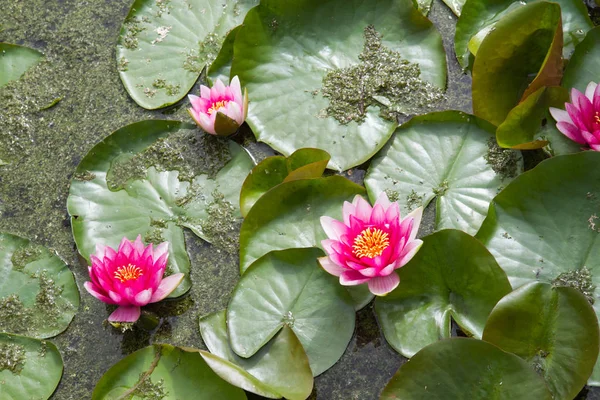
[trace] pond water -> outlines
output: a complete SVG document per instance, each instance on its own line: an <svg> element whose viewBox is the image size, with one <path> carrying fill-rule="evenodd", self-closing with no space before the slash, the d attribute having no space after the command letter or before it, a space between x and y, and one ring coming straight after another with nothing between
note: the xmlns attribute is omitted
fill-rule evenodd
<svg viewBox="0 0 600 400"><path fill-rule="evenodd" d="M81 290L88 277L86 263L77 253L66 208L66 202L70 181L80 160L95 144L120 127L145 119L188 119L183 101L163 111L147 111L136 105L129 97L119 79L115 61L115 46L121 25L132 4L132 0L0 0L0 41L21 44L42 51L47 58L17 81L0 89L0 159L8 164L0 167L0 230L28 238L53 250L70 266ZM97 381L108 368L128 354L151 343L168 343L176 345L205 348L198 330L198 317L225 308L238 276L238 256L215 247L186 232L186 242L192 265L192 290L182 298L147 307L161 317L159 327L150 333L137 328L123 333L105 323L108 311L105 305L82 291L80 308L68 330L51 340L61 351L65 367L62 381L52 398L57 400L88 399ZM356 332L345 354L335 366L317 378L312 399L326 400L377 399L381 390L405 359L392 350L380 333L372 308L368 306L358 313ZM429 16L443 36L449 64L448 103L450 108L470 112L470 77L463 74L453 54L453 37L456 18L441 1L435 0ZM258 159L270 153L264 146L254 144L247 132L237 140L247 145ZM430 209L420 235L431 233L433 214ZM581 392L580 399L600 399L600 389ZM365 171L359 168L344 174L356 181L361 181Z"/></svg>

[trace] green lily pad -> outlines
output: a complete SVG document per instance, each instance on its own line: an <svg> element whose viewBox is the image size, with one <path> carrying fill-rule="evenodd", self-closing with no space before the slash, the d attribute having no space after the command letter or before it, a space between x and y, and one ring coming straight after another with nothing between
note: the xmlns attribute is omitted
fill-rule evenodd
<svg viewBox="0 0 600 400"><path fill-rule="evenodd" d="M43 247L32 243L26 239L0 232L0 331L21 334L43 339L55 336L65 330L73 318L79 306L79 294L73 274L65 263L55 254Z"/></svg>
<svg viewBox="0 0 600 400"><path fill-rule="evenodd" d="M234 385L265 397L274 398L284 397L290 400L305 400L313 390L313 378L308 359L302 345L292 330L286 325L275 337L259 350L257 354L248 359L241 358L234 353L230 347L226 321L226 310L200 318L200 329L203 340L211 353L201 352L205 360L217 374Z"/></svg>
<svg viewBox="0 0 600 400"><path fill-rule="evenodd" d="M155 109L174 104L185 96L193 86L203 69L215 60L228 32L241 23L248 10L258 4L260 0L224 0L217 4L211 0L135 0L121 30L116 51L117 65L121 79L127 91L135 102L142 107L149 109Z"/></svg>
<svg viewBox="0 0 600 400"><path fill-rule="evenodd" d="M462 8L463 8L466 1L467 0L443 0L443 1L452 11L455 15L460 17L462 12Z"/></svg>
<svg viewBox="0 0 600 400"><path fill-rule="evenodd" d="M525 361L512 354L504 352L493 345L483 341L464 338L452 338L435 343L423 349L400 368L383 391L380 400L394 400L398 399L409 400L445 400L449 399L464 400L523 400L528 399L551 400L552 396L543 381Z"/></svg>
<svg viewBox="0 0 600 400"><path fill-rule="evenodd" d="M207 364L197 350L176 347L166 344L147 346L129 355L110 368L98 382L92 394L92 400L122 400L134 398L147 399L185 399L212 400L216 399L243 400L247 398L243 391L221 379Z"/></svg>
<svg viewBox="0 0 600 400"><path fill-rule="evenodd" d="M343 354L354 332L355 320L355 310L349 294L339 283L337 278L324 271L317 263L317 258L324 255L320 249L292 249L270 253L255 262L242 276L234 290L227 311L227 323L231 346L234 352L242 357L250 357L254 355L286 325L293 330L305 349L314 376L321 374L335 364Z"/></svg>
<svg viewBox="0 0 600 400"><path fill-rule="evenodd" d="M550 155L555 156L576 153L581 152L584 147L580 144L571 140L556 128L556 123L550 115L547 120L547 124L543 128L540 134L544 139L548 141L548 145L545 147L545 151Z"/></svg>
<svg viewBox="0 0 600 400"><path fill-rule="evenodd" d="M287 156L299 148L308 147L321 148L331 155L329 168L341 171L365 162L385 144L396 126L395 118L385 119L380 116L380 111L391 110L388 106L389 99L378 96L361 97L350 105L324 97L324 84L338 75L350 75L349 68L367 68L367 64L379 65L375 59L394 51L394 61L399 64L398 56L412 64L397 65L397 77L387 73L385 79L399 79L408 82L411 66L420 68L420 76L411 78L410 87L423 89L427 95L419 96L415 89L406 95L411 99L400 108L415 107L420 103L429 103L429 98L446 86L446 59L440 36L433 25L414 7L411 0L303 0L291 2L282 2L278 0L264 0L248 13L234 43L234 58L231 74L239 76L242 84L247 87L251 99L247 121L257 138ZM337 88L344 87L355 95L360 91L350 89L355 86L370 85L360 73L356 71L354 79L339 78L344 82L332 85ZM361 61L359 57L365 46L365 42L376 49ZM346 109L346 113L329 110L330 106ZM401 87L391 83L383 91ZM393 64L387 59L382 65L389 67ZM381 43L375 38L381 34Z"/></svg>
<svg viewBox="0 0 600 400"><path fill-rule="evenodd" d="M422 205L426 205L436 197L436 229L455 228L474 235L486 216L489 203L501 188L522 170L521 156L516 152L499 149L493 136L494 128L488 123L476 117L456 111L446 111L416 117L399 128L387 147L373 160L365 178L365 183L370 199L374 201L383 190L389 198L399 202L403 215Z"/></svg>
<svg viewBox="0 0 600 400"><path fill-rule="evenodd" d="M242 215L246 216L252 207L261 196L269 190L281 183L299 179L304 179L317 178L321 176L326 168L330 158L329 154L323 150L304 148L296 151L288 157L278 156L269 157L264 160L255 167L245 180L241 190L240 199L240 206Z"/></svg>
<svg viewBox="0 0 600 400"><path fill-rule="evenodd" d="M333 176L324 178L310 179L302 179L283 183L275 187L259 198L246 217L242 225L240 235L240 269L242 274L255 261L270 251L294 248L303 248L320 247L320 242L327 238L320 224L320 217L325 215L341 220L343 202L351 199L355 194L364 194L364 188L340 176Z"/></svg>
<svg viewBox="0 0 600 400"><path fill-rule="evenodd" d="M585 267L591 271L591 284L600 285L600 226L598 219L600 207L600 173L597 167L600 162L600 154L595 152L583 152L575 154L558 156L542 162L532 170L523 174L506 187L491 203L489 213L477 236L487 247L507 274L514 288L533 281L551 282L564 273L573 274ZM589 381L593 385L600 385L600 366ZM593 307L600 316L600 302L596 302ZM592 289L590 296L597 299L597 292Z"/></svg>
<svg viewBox="0 0 600 400"><path fill-rule="evenodd" d="M572 88L576 88L584 93L589 82L596 82L600 81L598 73L600 69L600 27L596 27L588 32L584 40L577 46L565 71L562 86L568 89Z"/></svg>
<svg viewBox="0 0 600 400"><path fill-rule="evenodd" d="M525 149L534 149L544 147L548 142L540 136L544 134L542 127L542 121L546 118L546 123L553 124L552 120L548 111L549 107L554 107L563 108L565 102L569 101L569 96L568 91L560 87L542 87L510 111L505 121L498 126L496 133L496 137L499 145L506 148Z"/></svg>
<svg viewBox="0 0 600 400"><path fill-rule="evenodd" d="M556 400L571 400L576 397L592 373L599 352L599 334L598 321L594 311L583 294L570 287L554 287L547 283L533 282L521 287L503 298L492 311L486 324L482 339L491 343L507 352L515 354L524 359L545 378L548 387Z"/></svg>
<svg viewBox="0 0 600 400"><path fill-rule="evenodd" d="M240 26L238 26L231 30L226 37L216 58L211 64L207 71L207 75L213 84L218 79L225 83L230 80L231 63L233 58L234 44L235 39L240 28Z"/></svg>
<svg viewBox="0 0 600 400"><path fill-rule="evenodd" d="M63 362L60 354L55 345L50 342L23 336L0 333L0 397L4 400L13 400L36 399L45 400L50 398L58 385L63 374Z"/></svg>
<svg viewBox="0 0 600 400"><path fill-rule="evenodd" d="M472 93L474 114L498 126L504 121L511 109L540 87L559 85L562 74L562 60L560 50L562 46L561 11L559 4L541 1L528 4L514 10L501 19L485 37L478 49L473 68L473 75ZM532 82L531 76L535 76Z"/></svg>
<svg viewBox="0 0 600 400"><path fill-rule="evenodd" d="M11 81L19 79L29 68L38 63L43 56L41 53L33 49L22 46L0 42L0 87Z"/></svg>
<svg viewBox="0 0 600 400"><path fill-rule="evenodd" d="M481 42L485 36L494 29L496 23L509 13L536 0L529 0L518 1L512 0L498 0L494 1L482 0L467 0L462 8L460 16L456 26L455 45L455 50L459 63L466 69L470 63L470 52L468 48L468 44L474 36L479 36ZM562 24L564 41L563 56L568 59L575 47L584 37L587 31L593 27L585 5L580 0L556 0L562 11Z"/></svg>
<svg viewBox="0 0 600 400"><path fill-rule="evenodd" d="M423 238L423 246L410 262L399 270L400 286L387 296L375 299L375 310L385 337L392 347L401 354L410 358L424 347L441 339L451 337L451 318L466 332L477 338L481 338L487 317L498 301L511 290L507 277L486 248L474 238L459 230L443 230Z"/></svg>
<svg viewBox="0 0 600 400"><path fill-rule="evenodd" d="M237 207L241 184L253 166L251 159L243 149L234 143L204 134L191 126L177 122L153 120L136 123L120 129L95 146L82 160L71 184L67 207L71 217L73 232L80 254L88 260L98 242L116 248L123 237L134 239L139 233L147 243L169 241L169 273L184 272L187 276L171 296L180 296L188 290L191 283L189 277L190 262L186 251L182 228L186 227L202 238L234 253L237 249L236 227L241 218Z"/></svg>
<svg viewBox="0 0 600 400"><path fill-rule="evenodd" d="M415 5L420 12L425 16L427 16L431 8L431 7L433 0L415 0Z"/></svg>

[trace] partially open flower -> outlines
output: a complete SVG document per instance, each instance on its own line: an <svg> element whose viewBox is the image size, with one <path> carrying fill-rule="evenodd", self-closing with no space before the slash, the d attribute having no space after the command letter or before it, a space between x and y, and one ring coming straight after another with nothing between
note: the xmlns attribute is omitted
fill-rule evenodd
<svg viewBox="0 0 600 400"><path fill-rule="evenodd" d="M390 202L384 191L379 197L373 207L359 195L354 198L353 203L345 202L343 208L343 223L327 216L321 217L321 224L329 239L320 242L328 255L319 259L321 266L332 275L339 276L340 284L348 286L366 283L373 294L381 296L386 295L397 287L400 281L399 277L395 270L405 265L416 253L422 244L421 240L415 239L420 223L423 209L420 207L401 219L398 202Z"/></svg>
<svg viewBox="0 0 600 400"><path fill-rule="evenodd" d="M190 95L188 96L192 106L188 111L197 124L206 132L214 135L227 136L235 133L245 120L247 115L248 105L248 95L246 90L242 93L239 79L236 75L231 81L229 86L225 86L221 80L218 78L211 89L201 84L201 96Z"/></svg>
<svg viewBox="0 0 600 400"><path fill-rule="evenodd" d="M114 304L119 306L107 319L112 322L134 322L139 319L141 311L140 307L150 303L161 301L177 288L185 276L182 272L163 278L168 258L168 242L163 242L154 249L152 243L145 247L139 235L133 242L123 237L117 251L107 246L97 245L95 255L91 255L92 265L88 267L91 281L85 282L84 286L90 294L107 304Z"/></svg>
<svg viewBox="0 0 600 400"><path fill-rule="evenodd" d="M586 89L585 94L574 88L571 90L571 103L565 103L565 110L550 107L550 113L557 122L557 129L572 140L580 144L589 146L593 150L600 151L600 85L594 82L590 82Z"/></svg>

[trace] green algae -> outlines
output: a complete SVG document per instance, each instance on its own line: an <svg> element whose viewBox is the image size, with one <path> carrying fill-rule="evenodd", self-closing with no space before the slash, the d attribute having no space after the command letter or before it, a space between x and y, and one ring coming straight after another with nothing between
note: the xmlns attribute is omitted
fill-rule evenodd
<svg viewBox="0 0 600 400"><path fill-rule="evenodd" d="M150 376L146 376L143 372L140 376L140 382L137 386L135 390L132 394L141 398L145 400L163 400L169 394L164 389L164 379L159 379L156 383L152 383Z"/></svg>
<svg viewBox="0 0 600 400"><path fill-rule="evenodd" d="M7 370L11 371L12 373L16 375L20 374L24 366L26 359L26 354L24 346L11 343L2 343L0 346L0 371Z"/></svg>
<svg viewBox="0 0 600 400"><path fill-rule="evenodd" d="M388 188L388 189L385 190L385 192L388 198L391 202L396 202L398 201L400 197L399 192L393 190Z"/></svg>
<svg viewBox="0 0 600 400"><path fill-rule="evenodd" d="M447 191L449 187L449 182L446 180L444 180L437 188L433 188L433 193L437 196L443 196Z"/></svg>
<svg viewBox="0 0 600 400"><path fill-rule="evenodd" d="M502 179L513 178L518 174L518 159L516 151L502 148L497 144L495 137L493 137L487 140L488 152L484 157L487 164L491 166L495 173L501 177Z"/></svg>
<svg viewBox="0 0 600 400"><path fill-rule="evenodd" d="M26 332L30 324L31 319L33 318L33 314L31 310L25 307L17 294L12 294L1 299L0 300L0 331L7 332Z"/></svg>
<svg viewBox="0 0 600 400"><path fill-rule="evenodd" d="M46 255L45 249L41 246L30 243L30 244L17 248L13 253L11 259L14 270L20 271L28 264L37 260L41 258Z"/></svg>
<svg viewBox="0 0 600 400"><path fill-rule="evenodd" d="M207 210L208 217L201 223L202 231L210 242L218 248L222 249L231 254L236 254L239 249L239 235L241 223L235 215L235 208L232 204L225 200L224 195L215 189L212 194L214 200L208 205Z"/></svg>
<svg viewBox="0 0 600 400"><path fill-rule="evenodd" d="M419 194L413 190L407 196L406 201L408 210L412 211L422 205L424 196Z"/></svg>
<svg viewBox="0 0 600 400"><path fill-rule="evenodd" d="M90 181L96 178L96 175L90 171L84 170L86 171L78 171L74 173L73 178L74 179L82 181Z"/></svg>
<svg viewBox="0 0 600 400"><path fill-rule="evenodd" d="M329 99L329 104L326 110L327 115L332 117L342 124L347 124L352 121L363 123L369 106L376 106L380 108L380 115L384 118L395 122L401 115L422 113L432 109L445 98L442 90L427 82L420 79L421 72L419 66L402 58L399 53L383 46L380 35L371 24L364 29L364 47L362 52L359 56L359 64L345 68L334 69L327 73L323 79L322 94Z"/></svg>
<svg viewBox="0 0 600 400"><path fill-rule="evenodd" d="M552 285L556 287L571 287L579 291L585 296L589 303L593 305L595 301L595 293L596 285L593 284L591 271L585 266L580 269L566 272L560 274L552 281Z"/></svg>

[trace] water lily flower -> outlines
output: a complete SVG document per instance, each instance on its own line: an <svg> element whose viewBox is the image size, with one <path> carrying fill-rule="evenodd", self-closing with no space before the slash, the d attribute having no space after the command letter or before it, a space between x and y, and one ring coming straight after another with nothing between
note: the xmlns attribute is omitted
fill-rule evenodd
<svg viewBox="0 0 600 400"><path fill-rule="evenodd" d="M106 304L112 304L120 306L107 318L111 322L134 322L139 319L141 312L140 307L162 300L175 290L184 278L184 273L178 273L163 278L168 258L168 242L161 243L154 249L152 243L145 247L139 235L135 241L131 241L124 237L116 251L109 246L97 245L95 254L90 256L92 264L88 269L91 281L85 282L84 287L92 295Z"/></svg>
<svg viewBox="0 0 600 400"><path fill-rule="evenodd" d="M600 85L594 82L590 82L586 89L585 94L574 88L571 90L571 103L565 103L566 110L550 107L550 113L557 122L556 128L570 139L580 144L589 146L593 150L600 151Z"/></svg>
<svg viewBox="0 0 600 400"><path fill-rule="evenodd" d="M188 111L196 123L206 132L214 135L227 136L236 132L246 118L248 109L248 97L247 90L242 94L239 78L236 75L231 81L229 86L225 86L221 80L218 78L212 88L201 85L201 96L189 95L189 99L192 106Z"/></svg>
<svg viewBox="0 0 600 400"><path fill-rule="evenodd" d="M367 283L370 291L375 295L383 296L394 290L401 280L395 270L405 265L416 253L423 242L416 238L424 208L420 207L401 219L398 202L391 202L383 191L373 207L358 194L351 203L345 202L343 206L343 223L328 216L321 217L321 225L329 238L321 242L328 256L319 258L319 263L328 273L339 277L340 284L349 286Z"/></svg>

